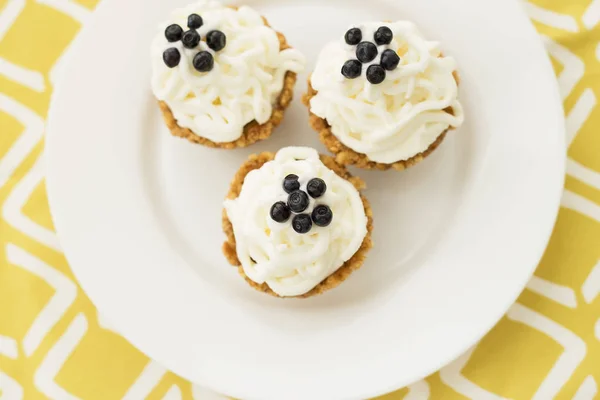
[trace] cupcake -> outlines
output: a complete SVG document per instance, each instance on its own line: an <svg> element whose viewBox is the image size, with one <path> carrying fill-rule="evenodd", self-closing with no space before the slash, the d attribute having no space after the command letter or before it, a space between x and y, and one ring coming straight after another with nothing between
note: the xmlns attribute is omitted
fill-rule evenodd
<svg viewBox="0 0 600 400"><path fill-rule="evenodd" d="M351 28L341 38L326 45L320 53L316 66L309 80L309 90L303 100L309 108L311 125L319 134L321 140L329 150L335 154L336 161L343 165L354 165L361 168L385 170L391 168L402 170L419 162L439 146L448 131L459 127L463 121L463 111L458 98L458 78L455 59L443 55L437 42L428 41L419 32L414 24L406 21L392 22L367 22Z"/></svg>
<svg viewBox="0 0 600 400"><path fill-rule="evenodd" d="M223 226L227 239L223 247L224 254L231 264L238 267L240 273L251 286L260 291L279 297L307 297L318 294L339 285L355 270L361 267L368 251L371 247L372 215L369 204L360 191L365 185L360 178L351 176L345 167L338 164L330 156L320 156L315 149L303 147L287 147L278 151L276 155L267 152L251 156L241 167L234 178L224 204Z"/></svg>
<svg viewBox="0 0 600 400"><path fill-rule="evenodd" d="M151 83L153 92L157 99L165 121L172 134L206 146L231 149L246 146L269 137L276 126L282 121L284 112L291 102L297 72L304 68L305 60L302 54L288 45L284 36L271 28L266 20L259 13L247 6L236 8L224 6L219 1L203 0L191 5L173 11L169 20L162 24L158 33L152 44L151 54L153 69Z"/></svg>

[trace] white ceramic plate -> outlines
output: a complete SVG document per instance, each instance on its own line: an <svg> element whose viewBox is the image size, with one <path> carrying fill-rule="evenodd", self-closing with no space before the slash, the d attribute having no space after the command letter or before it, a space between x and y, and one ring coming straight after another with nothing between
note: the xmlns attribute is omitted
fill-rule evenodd
<svg viewBox="0 0 600 400"><path fill-rule="evenodd" d="M306 108L298 100L306 89L306 74L299 77L293 106L272 138L248 149L231 151L212 150L169 136L149 87L150 73L149 46L157 26L173 7L185 4L187 0L104 0L78 41L53 100L47 141L48 185L51 208L65 253L82 286L100 311L138 348L181 376L229 395L243 398L300 399L364 398L391 391L435 371L475 343L497 322L525 285L542 254L549 237L558 208L564 168L564 120L551 66L531 25L515 1L375 0L249 0L249 4L267 15L272 25L286 34L290 43L305 53L311 70L321 44L343 33L350 24L366 20L412 19L428 37L442 40L444 51L459 60L466 123L423 163L405 172L356 172L368 182L367 195L374 209L374 248L363 268L337 289L309 300L281 300L253 291L221 255L221 206L231 178L248 154L293 144L314 146L324 151L309 127Z"/></svg>

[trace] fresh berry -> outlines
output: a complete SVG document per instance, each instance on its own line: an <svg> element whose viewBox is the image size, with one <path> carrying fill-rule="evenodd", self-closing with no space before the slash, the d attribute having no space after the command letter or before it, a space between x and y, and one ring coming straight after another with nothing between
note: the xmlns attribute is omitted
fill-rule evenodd
<svg viewBox="0 0 600 400"><path fill-rule="evenodd" d="M332 222L333 214L330 208L326 205L318 205L313 209L312 214L312 220L317 226L324 227L328 226Z"/></svg>
<svg viewBox="0 0 600 400"><path fill-rule="evenodd" d="M277 222L282 223L288 220L291 214L290 210L284 202L280 201L273 204L270 211L270 215L273 220Z"/></svg>
<svg viewBox="0 0 600 400"><path fill-rule="evenodd" d="M289 194L299 189L300 188L300 184L298 181L298 176L294 174L289 174L284 178L283 185L284 191Z"/></svg>
<svg viewBox="0 0 600 400"><path fill-rule="evenodd" d="M193 65L196 70L200 72L207 72L213 69L214 64L214 60L212 55L207 51L201 51L195 55L193 61Z"/></svg>
<svg viewBox="0 0 600 400"><path fill-rule="evenodd" d="M294 216L294 217L292 221L292 226L294 230L298 233L303 234L309 232L312 226L312 224L311 217L307 214L301 214Z"/></svg>
<svg viewBox="0 0 600 400"><path fill-rule="evenodd" d="M396 69L400 61L400 57L398 55L394 50L388 49L382 53L380 65L385 69L389 71Z"/></svg>
<svg viewBox="0 0 600 400"><path fill-rule="evenodd" d="M306 192L299 190L293 192L288 196L287 205L293 212L298 213L302 212L308 207L309 203L309 198Z"/></svg>
<svg viewBox="0 0 600 400"><path fill-rule="evenodd" d="M163 53L163 60L167 67L172 68L176 67L180 62L181 58L180 52L175 48L167 48Z"/></svg>
<svg viewBox="0 0 600 400"><path fill-rule="evenodd" d="M360 29L358 28L351 28L346 32L345 37L345 42L350 45L356 45L361 42L362 38L362 33Z"/></svg>
<svg viewBox="0 0 600 400"><path fill-rule="evenodd" d="M194 30L188 30L183 34L182 39L183 46L189 49L192 49L196 47L199 43L201 39L200 35Z"/></svg>
<svg viewBox="0 0 600 400"><path fill-rule="evenodd" d="M377 45L383 45L390 44L393 38L393 34L390 28L385 26L383 26L378 28L374 35L374 40Z"/></svg>
<svg viewBox="0 0 600 400"><path fill-rule="evenodd" d="M224 33L218 30L214 30L207 33L207 37L206 38L207 44L211 49L215 51L219 51L223 49L226 45L226 37Z"/></svg>
<svg viewBox="0 0 600 400"><path fill-rule="evenodd" d="M190 29L196 29L200 28L203 24L203 20L202 17L197 14L192 14L188 16L187 24Z"/></svg>
<svg viewBox="0 0 600 400"><path fill-rule="evenodd" d="M375 59L378 53L377 48L373 43L369 42L362 42L357 45L356 51L356 55L358 60L363 63L368 63Z"/></svg>
<svg viewBox="0 0 600 400"><path fill-rule="evenodd" d="M362 64L357 60L347 60L342 67L341 72L343 76L349 79L354 79L360 76L362 71Z"/></svg>
<svg viewBox="0 0 600 400"><path fill-rule="evenodd" d="M325 182L322 179L318 178L313 178L308 182L307 187L307 191L310 196L315 199L321 197L325 192L327 187Z"/></svg>
<svg viewBox="0 0 600 400"><path fill-rule="evenodd" d="M169 42L175 42L179 41L182 37L183 33L183 29L178 25L177 24L173 24L168 26L165 30L165 37L168 41Z"/></svg>
<svg viewBox="0 0 600 400"><path fill-rule="evenodd" d="M379 65L372 65L368 67L366 76L368 81L372 84L379 84L385 80L386 74L384 68Z"/></svg>

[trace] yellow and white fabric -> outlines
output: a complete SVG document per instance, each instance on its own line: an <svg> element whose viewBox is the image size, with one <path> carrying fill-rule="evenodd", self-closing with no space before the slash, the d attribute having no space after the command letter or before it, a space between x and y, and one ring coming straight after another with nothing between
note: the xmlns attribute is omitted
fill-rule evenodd
<svg viewBox="0 0 600 400"><path fill-rule="evenodd" d="M98 0L0 0L0 399L83 399L87 400L138 399L211 399L215 396L171 373L139 352L106 324L77 284L61 251L48 211L43 172L44 123L54 82L70 42L91 14ZM600 395L600 110L597 104L600 93L600 0L531 0L522 4L541 34L555 68L566 111L568 152L567 175L560 214L548 249L528 287L497 326L472 350L439 372L402 390L382 397L386 400L407 399L598 399Z"/></svg>

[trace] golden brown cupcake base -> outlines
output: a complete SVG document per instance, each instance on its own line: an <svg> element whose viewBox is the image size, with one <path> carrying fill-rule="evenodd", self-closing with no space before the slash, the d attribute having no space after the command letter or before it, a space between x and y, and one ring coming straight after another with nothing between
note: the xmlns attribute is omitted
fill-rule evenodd
<svg viewBox="0 0 600 400"><path fill-rule="evenodd" d="M362 169L375 170L383 170L394 169L400 171L419 163L435 150L441 143L450 129L445 130L426 150L406 160L402 160L389 164L375 162L370 160L366 154L359 153L341 143L337 137L332 132L331 127L326 120L316 115L310 111L310 100L318 93L312 86L309 77L308 86L308 91L303 97L301 102L309 108L309 123L314 130L319 134L320 141L335 155L335 161L342 165L352 165Z"/></svg>
<svg viewBox="0 0 600 400"><path fill-rule="evenodd" d="M163 115L164 120L172 135L184 138L194 143L201 144L207 147L229 149L245 147L257 142L269 138L275 127L279 125L283 119L285 109L289 106L293 97L293 90L296 80L296 73L289 71L285 74L283 88L274 106L271 117L267 122L260 124L254 120L245 125L242 135L234 141L230 142L215 142L211 140L193 133L190 129L179 126L176 119L171 110L165 102L159 100L159 106ZM277 31L280 47L280 51L290 48L284 35ZM263 17L266 26L270 26L267 20Z"/></svg>
<svg viewBox="0 0 600 400"><path fill-rule="evenodd" d="M367 233L360 247L355 254L338 269L307 293L297 296L284 296L303 298L314 296L336 287L349 277L351 273L362 266L367 253L372 246L371 234L373 227L372 212L369 201L360 193L367 219ZM232 225L224 208L222 215L223 230L227 238L223 245L223 253L232 266L237 266L240 274L246 281L250 285L257 290L278 297L283 297L272 291L266 283L258 284L246 276L236 253L236 242ZM273 160L275 155L269 152L251 155L247 161L240 167L231 184L227 199L236 199L239 195L246 175L251 171L259 168L267 162ZM351 182L356 189L360 190L365 188L364 182L358 177L353 177L344 166L338 164L332 157L321 155L320 158L324 165L335 172L338 176Z"/></svg>

